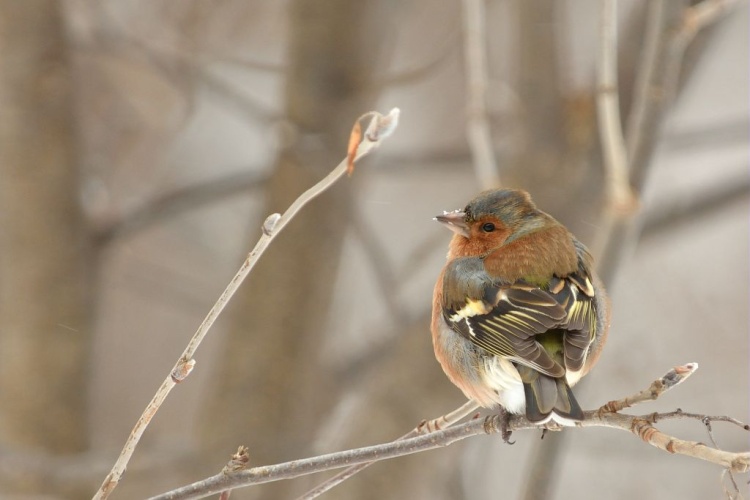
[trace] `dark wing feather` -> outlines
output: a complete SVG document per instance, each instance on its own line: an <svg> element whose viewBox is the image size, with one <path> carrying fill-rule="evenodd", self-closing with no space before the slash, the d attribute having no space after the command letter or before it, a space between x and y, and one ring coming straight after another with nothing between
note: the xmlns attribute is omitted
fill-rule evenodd
<svg viewBox="0 0 750 500"><path fill-rule="evenodd" d="M496 355L501 355L533 368L550 376L557 377L564 376L565 368L551 358L548 352L536 341L536 336L560 325L566 319L566 312L549 294L537 288L529 290L512 286L498 290L496 306L487 314L474 316L466 319L470 329L470 341Z"/></svg>
<svg viewBox="0 0 750 500"><path fill-rule="evenodd" d="M536 336L549 330L564 325L568 316L567 312L549 292L522 282L506 284L492 278L485 272L481 259L458 259L448 265L444 279L443 313L447 323L457 332L479 347L494 355L501 356L531 367L552 377L562 377L565 373L565 368L554 360L536 340Z"/></svg>
<svg viewBox="0 0 750 500"><path fill-rule="evenodd" d="M590 271L591 258L584 246L575 241L579 264L577 271L566 276L553 276L545 290L524 282L509 283L493 278L486 273L480 258L457 259L448 265L444 278L443 314L447 323L457 332L477 346L494 355L505 357L553 377L564 376L566 369L575 372L582 370L590 346L596 335L597 317L596 304ZM563 341L564 363L556 362L535 338L551 329L566 330Z"/></svg>
<svg viewBox="0 0 750 500"><path fill-rule="evenodd" d="M578 258L578 270L565 277L563 281L565 284L559 292L552 296L566 309L568 316L566 327L567 332L564 337L564 351L566 369L576 372L583 368L588 350L596 335L597 321L596 303L594 298L595 292L592 282L591 271L592 259L586 248L578 241L574 240Z"/></svg>

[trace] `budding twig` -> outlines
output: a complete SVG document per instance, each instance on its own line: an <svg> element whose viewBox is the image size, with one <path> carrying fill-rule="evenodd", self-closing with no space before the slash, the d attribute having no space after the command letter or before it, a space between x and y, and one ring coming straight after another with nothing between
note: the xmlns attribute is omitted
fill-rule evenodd
<svg viewBox="0 0 750 500"><path fill-rule="evenodd" d="M357 137L357 141L350 141L347 157L323 179L303 193L300 197L296 199L283 215L273 214L267 218L263 226L262 235L224 291L209 312L193 336L168 377L163 382L135 425L113 467L94 496L94 500L105 500L117 486L141 437L166 398L176 384L187 376L195 365L194 354L210 329L229 301L273 240L306 204L321 194L340 178L358 160L379 146L383 139L391 135L398 123L399 109L394 107L386 116L373 111L357 119L357 127L361 119L368 117L372 118L363 138Z"/></svg>

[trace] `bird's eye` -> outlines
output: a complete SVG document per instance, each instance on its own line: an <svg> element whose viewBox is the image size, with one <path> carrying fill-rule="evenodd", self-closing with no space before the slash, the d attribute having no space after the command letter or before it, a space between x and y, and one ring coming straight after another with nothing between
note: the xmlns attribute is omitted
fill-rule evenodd
<svg viewBox="0 0 750 500"><path fill-rule="evenodd" d="M487 222L489 223L484 223L482 226L482 230L485 232L491 232L495 230L495 225L492 223L491 223Z"/></svg>

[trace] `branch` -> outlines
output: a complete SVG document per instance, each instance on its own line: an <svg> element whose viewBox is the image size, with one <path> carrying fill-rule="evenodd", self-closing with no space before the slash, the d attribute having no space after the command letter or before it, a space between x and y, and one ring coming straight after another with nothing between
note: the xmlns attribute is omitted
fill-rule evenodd
<svg viewBox="0 0 750 500"><path fill-rule="evenodd" d="M263 234L238 271L207 315L173 368L157 391L132 430L119 457L94 497L95 500L106 499L116 487L142 435L158 410L175 385L183 380L188 376L195 364L193 356L202 341L224 308L270 244L303 207L326 190L348 171L352 169L354 163L380 145L381 141L389 136L397 126L400 111L394 107L386 117L376 112L367 113L357 120L354 128L358 128L359 121L366 117L373 117L361 141L350 145L347 157L322 180L306 191L296 199L283 215L273 214L268 217L263 226Z"/></svg>
<svg viewBox="0 0 750 500"><path fill-rule="evenodd" d="M107 245L118 239L129 236L162 221L166 218L171 217L215 203L224 201L229 197L239 195L262 186L267 182L267 177L264 173L248 172L237 173L193 186L184 187L161 195L155 199L147 201L129 213L119 214L106 220L93 220L95 239L100 244Z"/></svg>
<svg viewBox="0 0 750 500"><path fill-rule="evenodd" d="M599 127L604 153L604 162L611 205L628 205L632 197L628 180L628 163L621 121L617 72L617 0L605 0L602 5L600 28L600 41L597 76L598 74L597 106L599 121Z"/></svg>
<svg viewBox="0 0 750 500"><path fill-rule="evenodd" d="M484 46L486 42L484 0L463 0L464 33L464 49L465 67L467 78L467 136L472 155L475 172L482 188L486 189L500 186L500 179L493 146L486 106L486 92L488 85L488 76L486 52Z"/></svg>
<svg viewBox="0 0 750 500"><path fill-rule="evenodd" d="M688 0L653 0L648 3L647 22L642 59L637 72L632 107L627 121L626 150L629 166L629 181L635 194L634 201L642 193L651 163L665 111L677 92L683 57L696 32L715 20L736 2L727 0L707 0L688 8ZM617 268L626 255L632 252L640 230L640 221L634 219L632 212L613 220L609 219L605 234L595 247L601 252L595 252L599 265L601 278L611 285Z"/></svg>
<svg viewBox="0 0 750 500"><path fill-rule="evenodd" d="M643 402L656 400L661 394L685 381L688 378L698 369L698 363L689 363L685 365L675 367L659 379L655 380L650 387L634 395L618 400L611 401L601 407L599 411L606 412L617 412Z"/></svg>
<svg viewBox="0 0 750 500"><path fill-rule="evenodd" d="M678 38L682 38L684 46L691 42L698 32L716 22L732 8L738 4L738 0L704 0L688 8L685 13L682 28L678 34Z"/></svg>
<svg viewBox="0 0 750 500"><path fill-rule="evenodd" d="M631 180L636 189L640 190L644 184L665 108L677 91L680 70L685 51L697 33L719 19L728 9L736 4L736 0L705 0L694 6L685 8L685 0L653 0L649 5L642 63L637 72L633 106L628 118L627 131L627 148L631 166Z"/></svg>
<svg viewBox="0 0 750 500"><path fill-rule="evenodd" d="M398 439L397 441L411 438L420 435L433 432L450 427L480 407L472 401L469 401L450 413L429 421L423 421L411 431ZM345 481L374 463L376 461L371 461L349 467L335 476L318 485L301 496L296 500L312 500Z"/></svg>
<svg viewBox="0 0 750 500"><path fill-rule="evenodd" d="M154 497L150 500L168 500L201 498L233 488L293 478L343 467L356 467L374 462L447 446L472 436L501 433L504 427L501 415L492 415L484 418L475 418L463 424L383 444L329 454L273 465L256 467L234 473L225 472ZM663 433L653 425L659 420L680 418L703 421L710 420L725 420L741 426L748 431L749 427L729 417L713 417L679 412L657 413L639 416L621 414L607 409L608 405L616 407L655 399L688 378L697 368L696 362L675 368L653 383L647 390L608 404L597 410L586 411L584 420L575 425L580 428L605 427L630 432L652 446L670 453L688 456L714 463L734 472L747 472L750 468L750 452L727 452L701 443L683 440ZM529 422L524 416L514 415L507 423L507 430L544 429L544 425ZM469 407L466 405L453 413L459 413Z"/></svg>
<svg viewBox="0 0 750 500"><path fill-rule="evenodd" d="M597 62L597 79L598 87L596 96L599 130L603 150L607 192L605 212L601 223L602 228L597 235L597 241L594 245L594 255L599 256L603 254L611 235L612 229L620 220L632 216L638 205L630 186L628 170L628 162L621 119L617 73L617 0L604 0L601 10L599 56Z"/></svg>

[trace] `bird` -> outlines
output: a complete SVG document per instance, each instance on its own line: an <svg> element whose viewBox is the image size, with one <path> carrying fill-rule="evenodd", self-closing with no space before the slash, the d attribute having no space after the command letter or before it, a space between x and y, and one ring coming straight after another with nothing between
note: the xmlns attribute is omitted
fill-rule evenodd
<svg viewBox="0 0 750 500"><path fill-rule="evenodd" d="M609 302L603 284L596 274L591 253L560 222L537 208L527 191L503 188L481 192L462 209L437 215L435 219L453 232L445 264L434 287L431 331L435 355L447 377L471 400L486 408L497 408L508 422L511 414L524 414L531 423L557 428L584 420L584 414L571 389L598 361L609 331ZM510 433L504 427L502 436L507 443Z"/></svg>

